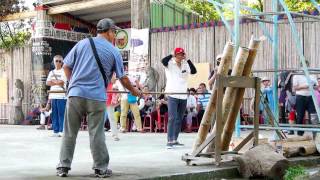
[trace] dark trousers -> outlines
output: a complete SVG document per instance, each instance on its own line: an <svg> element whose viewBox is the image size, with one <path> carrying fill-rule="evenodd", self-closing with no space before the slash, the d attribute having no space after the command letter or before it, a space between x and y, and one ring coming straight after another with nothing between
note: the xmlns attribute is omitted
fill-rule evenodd
<svg viewBox="0 0 320 180"><path fill-rule="evenodd" d="M200 110L197 115L198 120L200 123L205 112L205 110ZM205 108L204 107L204 109L205 109Z"/></svg>
<svg viewBox="0 0 320 180"><path fill-rule="evenodd" d="M179 134L181 130L182 121L184 116L185 110L186 110L187 100L168 97L168 129L167 138L168 142L175 141L178 139Z"/></svg>
<svg viewBox="0 0 320 180"><path fill-rule="evenodd" d="M66 99L52 99L51 104L52 102L52 112L51 116L52 120L52 126L54 133L56 133L63 132L64 118L66 103Z"/></svg>
<svg viewBox="0 0 320 180"><path fill-rule="evenodd" d="M296 104L297 120L296 124L303 124L304 117L305 115L305 111L308 111L309 117L309 121L310 119L310 114L316 113L313 101L311 96L305 96L297 95L296 98ZM300 136L303 136L304 132L305 131L299 131L296 133Z"/></svg>
<svg viewBox="0 0 320 180"><path fill-rule="evenodd" d="M286 113L285 106L280 106L280 113L279 111L280 117L280 123L288 123L286 119Z"/></svg>

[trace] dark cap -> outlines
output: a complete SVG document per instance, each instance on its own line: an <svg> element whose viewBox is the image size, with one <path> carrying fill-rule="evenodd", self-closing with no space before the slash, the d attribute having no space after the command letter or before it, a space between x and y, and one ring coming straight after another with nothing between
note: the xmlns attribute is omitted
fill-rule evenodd
<svg viewBox="0 0 320 180"><path fill-rule="evenodd" d="M97 32L99 33L107 31L111 29L116 30L121 29L117 26L116 26L113 20L108 18L103 18L105 19L101 19L97 24Z"/></svg>

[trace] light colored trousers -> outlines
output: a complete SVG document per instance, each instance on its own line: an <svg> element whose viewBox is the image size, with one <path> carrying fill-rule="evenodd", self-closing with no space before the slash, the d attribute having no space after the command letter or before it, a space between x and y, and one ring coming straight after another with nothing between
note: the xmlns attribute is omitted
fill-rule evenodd
<svg viewBox="0 0 320 180"><path fill-rule="evenodd" d="M114 136L118 136L117 121L116 123L114 112L115 114L114 110L114 106L110 105L109 105L107 106L106 107L106 113L104 120L105 118L106 120L106 116L107 114L107 116L109 120L111 131L112 135Z"/></svg>
<svg viewBox="0 0 320 180"><path fill-rule="evenodd" d="M45 123L46 117L50 116L51 112L52 111L47 112L49 111L43 111L45 112L41 112L40 117L40 123L41 125L45 125Z"/></svg>
<svg viewBox="0 0 320 180"><path fill-rule="evenodd" d="M134 117L134 121L138 130L142 130L142 124L139 109L137 103L131 104L128 103L127 99L123 99L125 100L121 100L121 112L120 121L121 127L122 129L126 129L127 116L129 108L132 112Z"/></svg>
<svg viewBox="0 0 320 180"><path fill-rule="evenodd" d="M104 171L108 168L109 160L109 156L108 151L106 146L104 128L104 116L106 107L105 102L101 101L92 100L80 97L68 97L65 113L64 132L60 153L60 161L56 168L65 167L71 170L71 165L73 158L76 142L77 135L81 125L81 121L83 116L87 113L87 118L89 134L90 142L90 147L93 160L93 169L96 169ZM84 146L81 143L80 146Z"/></svg>

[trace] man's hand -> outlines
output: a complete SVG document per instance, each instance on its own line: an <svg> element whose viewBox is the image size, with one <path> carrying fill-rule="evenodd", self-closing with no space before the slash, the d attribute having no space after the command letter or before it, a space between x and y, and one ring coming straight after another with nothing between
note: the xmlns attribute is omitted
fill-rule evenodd
<svg viewBox="0 0 320 180"><path fill-rule="evenodd" d="M119 79L122 85L131 92L131 94L135 96L140 97L142 96L142 92L138 89L132 86L132 85L128 77L126 76L123 77Z"/></svg>
<svg viewBox="0 0 320 180"><path fill-rule="evenodd" d="M142 97L143 94L142 91L141 92L138 88L134 88L134 89L135 90L131 91L132 95L139 97Z"/></svg>

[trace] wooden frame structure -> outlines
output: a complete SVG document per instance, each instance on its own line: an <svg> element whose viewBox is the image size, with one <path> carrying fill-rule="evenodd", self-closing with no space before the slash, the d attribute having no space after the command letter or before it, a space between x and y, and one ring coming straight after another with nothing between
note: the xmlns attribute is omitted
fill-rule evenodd
<svg viewBox="0 0 320 180"><path fill-rule="evenodd" d="M261 84L260 78L256 77L252 77L234 76L226 77L222 75L216 75L217 91L217 97L216 120L216 134L209 135L206 139L191 155L187 154L182 156L182 160L186 162L188 166L191 161L196 159L198 157L210 157L214 156L215 162L216 165L220 165L221 161L221 156L224 154L238 154L238 151L245 145L253 138L253 144L254 146L258 145L259 123L259 114L260 92L260 82ZM255 89L254 117L254 129L239 145L235 147L234 151L222 151L221 142L221 137L223 129L222 124L222 104L224 89L225 87L242 88L251 88ZM214 139L215 143L215 152L201 153Z"/></svg>

